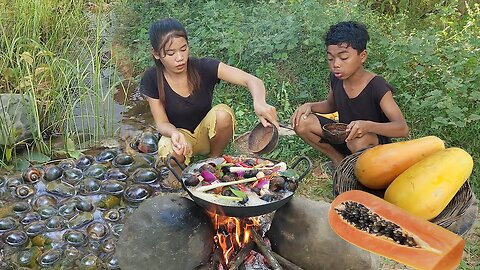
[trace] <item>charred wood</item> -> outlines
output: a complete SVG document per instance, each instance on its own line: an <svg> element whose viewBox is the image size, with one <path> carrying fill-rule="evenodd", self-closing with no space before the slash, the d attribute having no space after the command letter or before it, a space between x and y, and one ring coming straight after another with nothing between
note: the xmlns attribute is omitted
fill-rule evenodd
<svg viewBox="0 0 480 270"><path fill-rule="evenodd" d="M231 261L230 266L228 269L231 270L240 270L243 262L250 253L251 250L253 250L255 243L252 241L251 241L241 249L233 260Z"/></svg>
<svg viewBox="0 0 480 270"><path fill-rule="evenodd" d="M277 259L281 266L284 267L285 270L303 270L302 268L296 265L273 251L272 252L273 256Z"/></svg>
<svg viewBox="0 0 480 270"><path fill-rule="evenodd" d="M217 249L216 247L212 256L212 265L211 270L218 270L220 267L221 264L223 269L227 269L227 267L223 257L221 248L217 247Z"/></svg>
<svg viewBox="0 0 480 270"><path fill-rule="evenodd" d="M283 270L282 266L280 265L278 261L274 256L272 251L268 248L260 235L254 230L252 230L252 235L253 239L259 250L261 254L265 257L272 268L274 270Z"/></svg>

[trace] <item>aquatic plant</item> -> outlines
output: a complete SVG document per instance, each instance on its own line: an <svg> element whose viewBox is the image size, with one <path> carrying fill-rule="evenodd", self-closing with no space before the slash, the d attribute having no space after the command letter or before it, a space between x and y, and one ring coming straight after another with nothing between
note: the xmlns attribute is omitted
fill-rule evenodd
<svg viewBox="0 0 480 270"><path fill-rule="evenodd" d="M108 47L110 18L106 14L89 11L86 1L78 1L56 0L38 1L19 0L14 2L0 1L0 7L0 86L0 94L4 97L0 101L0 119L11 119L11 121L0 121L0 166L6 166L12 163L20 149L26 149L28 153L39 152L50 156L57 154L78 157L80 150L78 146L85 141L95 142L113 134L113 95L121 81L110 60L105 57ZM52 152L53 137L61 137L64 143L64 151ZM24 158L28 164L35 160ZM104 77L106 69L110 74Z"/></svg>

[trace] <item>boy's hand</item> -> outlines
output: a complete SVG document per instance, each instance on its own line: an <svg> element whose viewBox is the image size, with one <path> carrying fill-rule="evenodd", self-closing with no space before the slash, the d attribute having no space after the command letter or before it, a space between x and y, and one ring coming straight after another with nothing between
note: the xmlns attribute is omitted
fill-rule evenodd
<svg viewBox="0 0 480 270"><path fill-rule="evenodd" d="M312 110L312 105L309 103L305 103L295 110L295 111L291 118L291 123L294 128L300 123L301 118L305 119L311 114Z"/></svg>
<svg viewBox="0 0 480 270"><path fill-rule="evenodd" d="M357 121L353 121L349 123L346 129L347 132L349 132L349 134L347 138L346 137L346 142L347 142L354 139L363 137L368 131L366 130L367 122L368 121L358 120Z"/></svg>

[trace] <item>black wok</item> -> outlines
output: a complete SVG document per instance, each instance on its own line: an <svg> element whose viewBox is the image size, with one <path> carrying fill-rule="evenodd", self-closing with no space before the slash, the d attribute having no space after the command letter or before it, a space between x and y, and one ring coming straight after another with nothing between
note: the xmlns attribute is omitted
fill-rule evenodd
<svg viewBox="0 0 480 270"><path fill-rule="evenodd" d="M242 205L238 203L228 203L212 200L210 197L206 198L201 196L203 196L201 192L195 191L190 187L185 185L185 175L192 173L201 166L206 163L212 163L219 164L225 161L223 158L211 158L191 164L185 168L176 158L170 156L167 160L166 165L187 192L194 202L210 212L233 217L248 217L257 216L272 212L283 206L285 204L293 197L294 192L290 191L285 191L281 199L269 202L264 201L259 199L254 202ZM290 167L290 169L295 169L300 162L306 162L306 170L298 177L297 182L299 182L307 175L311 168L312 163L307 157L303 156L298 158ZM182 178L172 167L172 159L182 170Z"/></svg>

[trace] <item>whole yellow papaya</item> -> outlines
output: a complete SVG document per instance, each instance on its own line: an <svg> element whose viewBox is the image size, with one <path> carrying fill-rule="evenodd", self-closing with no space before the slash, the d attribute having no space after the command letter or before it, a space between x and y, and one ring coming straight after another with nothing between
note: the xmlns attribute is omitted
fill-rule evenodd
<svg viewBox="0 0 480 270"><path fill-rule="evenodd" d="M452 147L435 153L416 163L401 174L390 184L385 193L384 199L404 209L412 214L428 220L433 219L444 210L450 201L472 173L473 165L473 159L467 152L460 148Z"/></svg>
<svg viewBox="0 0 480 270"><path fill-rule="evenodd" d="M359 182L372 189L385 189L395 178L412 165L424 158L438 151L445 149L443 140L435 136L427 136L421 138L405 141L381 145L365 150L358 158L354 167L354 173Z"/></svg>

